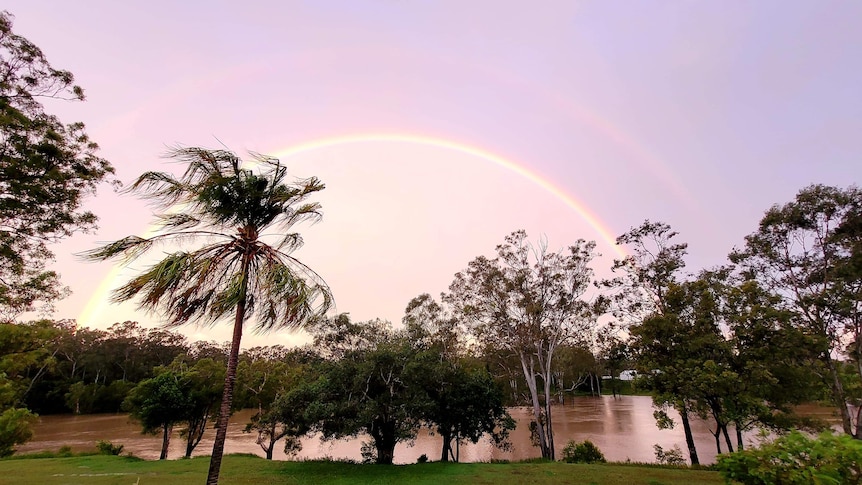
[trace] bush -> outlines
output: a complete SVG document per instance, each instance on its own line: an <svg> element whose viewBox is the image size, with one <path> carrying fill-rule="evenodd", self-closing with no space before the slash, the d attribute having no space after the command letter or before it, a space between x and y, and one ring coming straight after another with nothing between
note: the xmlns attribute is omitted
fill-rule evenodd
<svg viewBox="0 0 862 485"><path fill-rule="evenodd" d="M4 457L11 456L15 451L15 446L27 442L32 436L32 432L31 425L36 422L37 416L26 409L20 408L8 408L0 416L0 457Z"/></svg>
<svg viewBox="0 0 862 485"><path fill-rule="evenodd" d="M683 455L682 451L677 444L671 449L665 450L659 445L655 443L654 447L656 459L659 464L675 466L683 466L687 465L687 462Z"/></svg>
<svg viewBox="0 0 862 485"><path fill-rule="evenodd" d="M417 462L419 464L426 463L428 462L428 458L427 454L423 454L418 457Z"/></svg>
<svg viewBox="0 0 862 485"><path fill-rule="evenodd" d="M570 440L563 449L563 460L567 463L605 463L606 459L597 446L587 439L581 443L577 443L572 440Z"/></svg>
<svg viewBox="0 0 862 485"><path fill-rule="evenodd" d="M115 445L109 441L105 440L101 440L96 443L96 446L100 454L109 455L120 455L125 445Z"/></svg>
<svg viewBox="0 0 862 485"><path fill-rule="evenodd" d="M56 456L61 457L72 457L73 455L71 447L67 445L65 445L60 447L58 451Z"/></svg>
<svg viewBox="0 0 862 485"><path fill-rule="evenodd" d="M719 456L717 467L727 481L735 480L745 485L770 485L775 484L788 485L817 483L858 484L862 483L862 441L858 441L847 435L833 435L827 431L814 439L795 431L759 448Z"/></svg>

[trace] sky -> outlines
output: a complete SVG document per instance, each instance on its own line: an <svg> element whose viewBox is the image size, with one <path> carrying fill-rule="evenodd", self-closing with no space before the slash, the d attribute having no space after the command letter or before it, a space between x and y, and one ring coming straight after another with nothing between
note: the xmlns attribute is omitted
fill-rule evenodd
<svg viewBox="0 0 862 485"><path fill-rule="evenodd" d="M297 177L318 176L327 186L317 199L325 212L320 223L299 228L307 242L295 255L319 273L331 286L339 312L349 312L356 321L379 317L398 323L409 300L424 292L437 296L476 255L490 255L507 234L520 228L555 251L580 239L597 240L596 274L606 276L619 250L612 239L646 219L669 223L689 245L688 267L692 271L721 264L772 204L787 202L812 182L846 187L862 179L862 28L862 2L765 1L677 2L661 1L369 1L148 2L6 0L4 8L15 16L14 31L38 44L54 67L70 70L88 95L84 103L48 101L45 107L66 122L81 121L125 184L146 170L179 171L163 154L174 146L226 147L241 154L251 151L281 157ZM153 210L141 200L105 185L86 205L101 219L96 233L76 235L55 246L57 270L74 294L57 304L56 318L77 318L79 325L101 328L130 319L155 328L160 315L140 312L134 304L108 304L108 295L144 265L116 270L111 263L84 263L74 254L127 235L147 233ZM243 346L302 343L308 336L283 332L244 336ZM182 330L191 340L230 340L229 324Z"/></svg>

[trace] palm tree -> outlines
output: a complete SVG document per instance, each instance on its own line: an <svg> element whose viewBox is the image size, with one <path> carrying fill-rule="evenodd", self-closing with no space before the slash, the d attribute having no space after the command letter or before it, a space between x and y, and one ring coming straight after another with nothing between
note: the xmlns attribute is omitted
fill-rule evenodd
<svg viewBox="0 0 862 485"><path fill-rule="evenodd" d="M289 231L297 222L321 219L320 204L305 201L312 194L325 188L317 178L286 182L287 171L277 159L254 154L252 168L244 168L240 159L231 151L181 147L168 155L188 165L181 178L163 172L146 172L127 190L139 192L158 207L156 234L149 237L129 236L85 253L84 258L100 261L121 256L127 264L157 245L165 244L182 248L193 240L204 243L199 249L173 252L115 291L111 300L121 303L140 295L140 308L165 314L167 327L176 327L192 322L211 326L230 314L234 317L233 334L217 428L207 481L207 485L217 484L232 401L240 343L245 322L253 321L257 331L297 328L328 310L332 300L329 288L318 274L289 254L303 243L300 235ZM266 229L282 229L272 245L264 241Z"/></svg>

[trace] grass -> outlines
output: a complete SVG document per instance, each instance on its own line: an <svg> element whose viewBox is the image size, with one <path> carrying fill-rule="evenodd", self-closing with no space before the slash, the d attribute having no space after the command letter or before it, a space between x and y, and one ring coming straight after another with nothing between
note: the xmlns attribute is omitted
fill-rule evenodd
<svg viewBox="0 0 862 485"><path fill-rule="evenodd" d="M519 484L542 485L546 484L647 485L720 485L724 483L720 475L712 471L610 464L590 465L556 463L435 463L395 466L365 465L324 461L290 462L265 460L256 456L229 455L224 458L220 483L226 485L250 484L317 485L330 484L343 485L408 483L413 484L485 484L490 485ZM68 457L0 460L0 484L33 484L58 485L73 484L96 485L181 485L204 482L209 462L208 456L188 460L148 461L123 456L91 455Z"/></svg>

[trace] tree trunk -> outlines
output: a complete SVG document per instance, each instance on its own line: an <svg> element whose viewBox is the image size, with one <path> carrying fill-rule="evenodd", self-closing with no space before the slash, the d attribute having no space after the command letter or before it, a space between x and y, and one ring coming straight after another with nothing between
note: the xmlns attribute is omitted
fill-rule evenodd
<svg viewBox="0 0 862 485"><path fill-rule="evenodd" d="M725 439L725 440L727 447L729 453L733 453L734 451L731 439L730 438L727 428L727 424L722 424L721 426L721 430Z"/></svg>
<svg viewBox="0 0 862 485"><path fill-rule="evenodd" d="M743 437L741 428L739 424L735 422L735 427L737 439L737 450L739 451L744 451Z"/></svg>
<svg viewBox="0 0 862 485"><path fill-rule="evenodd" d="M246 300L244 296L237 304L234 327L226 373L222 402L217 423L217 432L214 443L207 479L207 485L217 485L223 454L236 377L236 372L246 306ZM243 260L243 270L247 270L247 261Z"/></svg>
<svg viewBox="0 0 862 485"><path fill-rule="evenodd" d="M376 463L381 464L392 465L394 458L394 449L396 444L395 429L395 422L384 422L378 421L377 432L372 433L377 454Z"/></svg>
<svg viewBox="0 0 862 485"><path fill-rule="evenodd" d="M206 428L209 416L207 411L203 416L199 415L189 420L188 423L186 450L185 457L190 458L194 450L201 440Z"/></svg>
<svg viewBox="0 0 862 485"><path fill-rule="evenodd" d="M699 461L688 416L687 403L684 401L678 410L680 414L683 425L687 447L689 451L690 459L692 465L699 465Z"/></svg>
<svg viewBox="0 0 862 485"><path fill-rule="evenodd" d="M552 403L550 397L550 362L547 363L548 368L545 372L544 379L545 401L545 419L546 435L548 451L548 459L555 460L554 437L553 430L551 409Z"/></svg>
<svg viewBox="0 0 862 485"><path fill-rule="evenodd" d="M273 455L275 443L275 441L270 441L269 445L268 446L265 450L267 460L271 460L273 459Z"/></svg>
<svg viewBox="0 0 862 485"><path fill-rule="evenodd" d="M443 441L442 445L441 462L449 462L449 455L451 451L451 434L447 432L445 433L440 433Z"/></svg>
<svg viewBox="0 0 862 485"><path fill-rule="evenodd" d="M854 436L851 420L846 397L840 377L838 369L835 363L827 351L824 358L832 379L831 385L834 404L839 408L842 421L842 427L845 433L851 436Z"/></svg>
<svg viewBox="0 0 862 485"><path fill-rule="evenodd" d="M532 370L532 364L528 368L527 358L523 353L519 352L523 372L530 391L534 417L536 422L536 429L538 434L539 442L543 458L549 458L547 439L545 435L545 429L542 423L542 408L539 402L537 386L535 374Z"/></svg>
<svg viewBox="0 0 862 485"><path fill-rule="evenodd" d="M862 440L862 403L860 403L856 410L855 435L853 435L856 440Z"/></svg>
<svg viewBox="0 0 862 485"><path fill-rule="evenodd" d="M168 424L163 424L163 439L161 451L159 460L164 460L167 458L172 429L172 425Z"/></svg>

